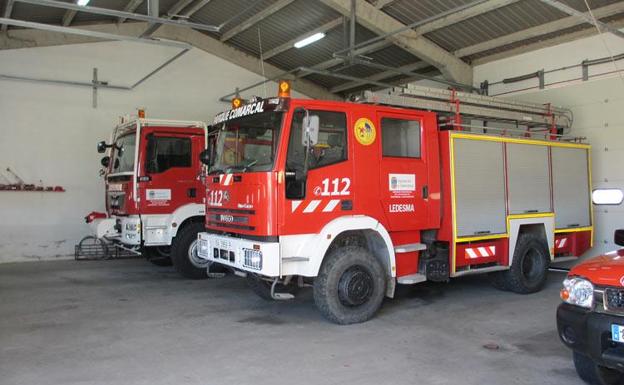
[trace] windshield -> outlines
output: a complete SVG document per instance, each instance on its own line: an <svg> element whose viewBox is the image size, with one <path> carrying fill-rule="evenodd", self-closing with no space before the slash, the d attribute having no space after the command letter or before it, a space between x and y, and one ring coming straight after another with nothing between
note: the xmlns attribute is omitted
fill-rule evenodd
<svg viewBox="0 0 624 385"><path fill-rule="evenodd" d="M209 173L218 173L268 171L272 170L275 158L283 116L282 112L267 111L262 113L237 119L224 123L221 127L215 145Z"/></svg>
<svg viewBox="0 0 624 385"><path fill-rule="evenodd" d="M134 162L136 138L135 132L126 135L122 136L117 139L113 148L113 158L112 173L134 172Z"/></svg>

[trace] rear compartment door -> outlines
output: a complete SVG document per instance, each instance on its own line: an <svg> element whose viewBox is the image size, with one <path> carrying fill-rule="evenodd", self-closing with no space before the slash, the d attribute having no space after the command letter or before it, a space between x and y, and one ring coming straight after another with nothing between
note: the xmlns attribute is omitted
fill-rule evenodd
<svg viewBox="0 0 624 385"><path fill-rule="evenodd" d="M381 150L380 173L379 178L381 203L388 222L390 231L400 231L421 229L427 227L429 215L427 200L429 192L428 174L424 142L425 137L423 126L424 119L416 116L390 112L379 112L378 117L378 123L381 133Z"/></svg>

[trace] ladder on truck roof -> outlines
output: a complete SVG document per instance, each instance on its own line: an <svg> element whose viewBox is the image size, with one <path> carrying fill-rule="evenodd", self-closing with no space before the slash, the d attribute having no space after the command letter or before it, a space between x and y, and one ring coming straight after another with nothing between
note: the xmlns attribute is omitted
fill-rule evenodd
<svg viewBox="0 0 624 385"><path fill-rule="evenodd" d="M404 107L437 112L448 120L447 126L460 130L464 127L471 127L462 123L462 119L474 119L486 122L493 121L513 124L527 127L522 133L529 134L539 131L543 134L550 132L551 139L560 137L570 129L573 118L571 111L563 108L540 104L535 104L464 92L411 85L403 87L395 87L387 91L366 91L354 99L358 102ZM490 130L494 127L484 126L479 128Z"/></svg>

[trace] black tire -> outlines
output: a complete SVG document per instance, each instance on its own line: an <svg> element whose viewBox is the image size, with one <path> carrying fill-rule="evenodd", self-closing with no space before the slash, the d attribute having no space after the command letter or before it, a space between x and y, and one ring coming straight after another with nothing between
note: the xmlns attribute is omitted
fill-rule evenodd
<svg viewBox="0 0 624 385"><path fill-rule="evenodd" d="M144 247L142 252L148 261L154 265L163 267L173 265L170 256L171 250L169 246L153 246L151 247Z"/></svg>
<svg viewBox="0 0 624 385"><path fill-rule="evenodd" d="M509 289L504 272L496 272L488 274L488 278L491 285L495 288L502 291L509 291Z"/></svg>
<svg viewBox="0 0 624 385"><path fill-rule="evenodd" d="M346 246L334 250L325 258L318 275L314 282L314 298L316 306L327 319L335 323L344 325L364 322L372 318L382 304L386 290L386 274L382 265L369 251L361 247L353 246Z"/></svg>
<svg viewBox="0 0 624 385"><path fill-rule="evenodd" d="M574 351L573 354L573 359L576 370L580 378L586 382L593 385L609 385L624 384L624 373L598 365L589 357L581 353Z"/></svg>
<svg viewBox="0 0 624 385"><path fill-rule="evenodd" d="M519 236L514 253L512 265L509 270L503 272L505 279L505 285L510 291L521 294L528 294L537 292L541 290L546 282L550 258L548 247L545 240L532 234L524 233Z"/></svg>
<svg viewBox="0 0 624 385"><path fill-rule="evenodd" d="M199 259L196 255L197 239L198 233L204 230L204 223L195 222L191 222L179 229L177 234L172 241L171 252L171 260L176 271L185 278L194 279L203 279L207 278L207 271L210 264L209 262Z"/></svg>
<svg viewBox="0 0 624 385"><path fill-rule="evenodd" d="M248 273L247 276L247 284L250 289L257 295L261 298L268 301L272 301L274 300L271 296L271 290L272 282L262 279L256 275ZM297 286L296 282L292 282L286 286L278 283L276 286L276 293L288 293L293 295L297 294L300 288Z"/></svg>

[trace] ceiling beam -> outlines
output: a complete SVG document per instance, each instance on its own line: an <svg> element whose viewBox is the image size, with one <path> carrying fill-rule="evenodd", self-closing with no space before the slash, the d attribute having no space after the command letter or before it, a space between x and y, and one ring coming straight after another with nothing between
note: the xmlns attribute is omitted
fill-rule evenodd
<svg viewBox="0 0 624 385"><path fill-rule="evenodd" d="M479 3L474 5L440 18L427 23L414 29L417 34L421 35L453 25L466 20L486 13L509 5L517 2L520 0L491 0Z"/></svg>
<svg viewBox="0 0 624 385"><path fill-rule="evenodd" d="M596 29L588 26L588 28L566 34L560 35L547 39L537 41L533 43L508 50L491 54L486 56L481 57L473 61L473 65L475 66L503 59L533 51L566 43L589 37L596 36ZM608 26L619 29L624 28L624 18L608 22Z"/></svg>
<svg viewBox="0 0 624 385"><path fill-rule="evenodd" d="M186 11L182 14L183 17L188 18L195 14L213 0L200 0L195 4L194 4Z"/></svg>
<svg viewBox="0 0 624 385"><path fill-rule="evenodd" d="M592 11L588 9L588 12L582 12L575 9L558 1L554 0L541 0L542 2L551 6L569 15L574 16L581 19L590 24L598 28L598 30L602 32L607 31L619 37L624 38L624 32L619 31L618 29L612 28L607 24L595 19Z"/></svg>
<svg viewBox="0 0 624 385"><path fill-rule="evenodd" d="M389 34L386 39L396 45L436 67L440 69L446 79L465 84L472 84L472 69L469 65L434 43L410 29L394 34L390 34L406 26L404 24L386 14L364 0L357 0L356 16L358 23L368 29L380 35ZM350 16L350 0L319 0L345 16Z"/></svg>
<svg viewBox="0 0 624 385"><path fill-rule="evenodd" d="M126 6L124 8L124 12L133 13L134 13L139 6L145 1L143 0L130 0ZM118 23L124 23L127 19L128 18L122 17L118 18Z"/></svg>
<svg viewBox="0 0 624 385"><path fill-rule="evenodd" d="M585 21L575 16L569 16L558 20L509 34L467 47L462 48L452 53L458 57L464 57L487 51L533 38L549 34L580 25L585 24ZM598 8L593 11L594 16L598 19L624 12L624 2L613 3L613 4Z"/></svg>
<svg viewBox="0 0 624 385"><path fill-rule="evenodd" d="M220 31L218 26L188 22L184 20L173 20L162 18L158 18L147 15L135 13L131 13L112 9L89 6L80 6L76 4L53 0L14 0L18 2L63 9L74 10L94 14L116 17L124 17L130 19L152 23L159 23L185 27L214 32Z"/></svg>
<svg viewBox="0 0 624 385"><path fill-rule="evenodd" d="M330 92L335 93L341 92L361 86L365 85L370 82L381 81L387 78L401 75L395 71L384 71L371 76L370 76L359 81L354 81L345 83L334 87L330 89ZM396 68L400 71L415 71L431 66L427 63L423 62L418 62Z"/></svg>
<svg viewBox="0 0 624 385"><path fill-rule="evenodd" d="M14 0L7 0L4 11L3 16L5 18L10 18L11 16L14 4ZM6 32L8 28L8 25L4 24L3 23L0 29L1 32Z"/></svg>
<svg viewBox="0 0 624 385"><path fill-rule="evenodd" d="M234 37L240 33L246 30L268 17L272 15L293 2L295 0L278 0L278 1L269 6L245 20L242 21L236 26L223 33L220 40L224 42Z"/></svg>
<svg viewBox="0 0 624 385"><path fill-rule="evenodd" d="M167 15L162 16L164 19L171 20L175 16L176 16L187 6L195 0L179 0L167 11ZM152 35L163 23L150 23L148 27L141 35L141 37L146 38Z"/></svg>
<svg viewBox="0 0 624 385"><path fill-rule="evenodd" d="M267 60L273 57L293 48L295 43L318 33L325 33L343 24L343 17L339 17L324 24L314 29L296 37L286 42L263 53L264 60Z"/></svg>
<svg viewBox="0 0 624 385"><path fill-rule="evenodd" d="M170 25L163 25L154 35L154 37L186 43L256 74L268 78L278 77L285 71L266 62L263 67L258 58L243 52L203 33L189 28L180 28ZM107 40L103 38L70 35L66 33L51 33L46 31L31 29L16 29L11 31L10 36L6 34L0 35L0 49L10 49L30 47L41 47L55 45L80 44ZM137 37L144 31L148 24L143 22L120 24L116 23L100 24L81 26L79 30L85 30L104 33L113 33L121 35ZM312 98L319 99L340 100L337 96L329 92L326 88L302 79L297 79L292 82L293 89Z"/></svg>
<svg viewBox="0 0 624 385"><path fill-rule="evenodd" d="M381 9L397 1L398 0L377 0L373 2L373 4L377 9Z"/></svg>
<svg viewBox="0 0 624 385"><path fill-rule="evenodd" d="M64 26L69 26L72 22L76 15L78 11L76 10L67 10L62 18L61 25ZM77 3L77 1L74 1L74 3Z"/></svg>

